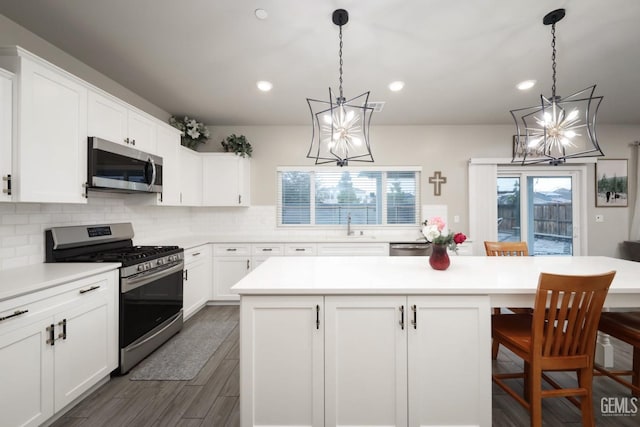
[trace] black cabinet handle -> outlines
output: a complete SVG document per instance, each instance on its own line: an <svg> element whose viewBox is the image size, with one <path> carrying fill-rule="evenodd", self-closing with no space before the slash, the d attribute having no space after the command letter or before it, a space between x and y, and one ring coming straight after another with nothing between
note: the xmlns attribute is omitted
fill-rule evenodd
<svg viewBox="0 0 640 427"><path fill-rule="evenodd" d="M57 324L60 326L62 326L62 334L61 332L58 336L58 338L63 338L61 339L66 340L67 334L67 328L66 330L67 324L67 319L64 319Z"/></svg>
<svg viewBox="0 0 640 427"><path fill-rule="evenodd" d="M187 281L188 281L188 270L184 270L184 280Z"/></svg>
<svg viewBox="0 0 640 427"><path fill-rule="evenodd" d="M27 309L25 310L18 310L16 311L12 314L7 316L1 317L0 316L0 321L3 321L11 318L16 317L23 314L28 312L29 310Z"/></svg>
<svg viewBox="0 0 640 427"><path fill-rule="evenodd" d="M250 269L250 260L248 259L247 258L246 267L247 270Z"/></svg>
<svg viewBox="0 0 640 427"><path fill-rule="evenodd" d="M237 248L227 248L226 251L237 251Z"/></svg>
<svg viewBox="0 0 640 427"><path fill-rule="evenodd" d="M49 324L51 325L47 327L46 330L49 334L49 338L46 342L46 344L51 344L53 347L55 344L55 340L54 331L55 325L53 324Z"/></svg>
<svg viewBox="0 0 640 427"><path fill-rule="evenodd" d="M295 251L302 252L306 250L303 248L296 248Z"/></svg>
<svg viewBox="0 0 640 427"><path fill-rule="evenodd" d="M94 286L89 287L91 288L86 289L82 289L78 292L81 294L87 293L95 290L100 288L100 286L98 285Z"/></svg>
<svg viewBox="0 0 640 427"><path fill-rule="evenodd" d="M320 320L319 315L320 309L319 305L316 305L316 329L319 330L320 324Z"/></svg>
<svg viewBox="0 0 640 427"><path fill-rule="evenodd" d="M402 330L404 330L404 305L403 305L399 307L399 308L401 315L400 325Z"/></svg>
<svg viewBox="0 0 640 427"><path fill-rule="evenodd" d="M263 248L262 251L269 252L273 250L272 248Z"/></svg>
<svg viewBox="0 0 640 427"><path fill-rule="evenodd" d="M413 312L413 320L412 322L414 329L417 329L417 307L415 304L411 306L411 308Z"/></svg>
<svg viewBox="0 0 640 427"><path fill-rule="evenodd" d="M195 252L197 253L193 253L192 256L194 256L194 257L199 255L202 253L199 252Z"/></svg>

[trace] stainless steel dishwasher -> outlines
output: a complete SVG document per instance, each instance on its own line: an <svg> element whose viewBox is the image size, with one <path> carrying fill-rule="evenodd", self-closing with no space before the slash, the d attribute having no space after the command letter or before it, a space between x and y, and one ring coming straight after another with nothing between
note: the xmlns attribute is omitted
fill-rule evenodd
<svg viewBox="0 0 640 427"><path fill-rule="evenodd" d="M427 256L431 255L432 250L431 243L425 242L389 242L389 256Z"/></svg>

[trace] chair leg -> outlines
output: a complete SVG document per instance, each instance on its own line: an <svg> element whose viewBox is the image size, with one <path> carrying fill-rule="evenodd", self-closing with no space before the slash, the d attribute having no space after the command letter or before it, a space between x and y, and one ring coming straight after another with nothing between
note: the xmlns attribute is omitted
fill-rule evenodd
<svg viewBox="0 0 640 427"><path fill-rule="evenodd" d="M632 384L635 386L640 388L640 347L634 345L633 351ZM632 391L633 396L640 397L640 393L636 391Z"/></svg>
<svg viewBox="0 0 640 427"><path fill-rule="evenodd" d="M530 364L525 363L525 399L528 395L528 401L530 405L530 423L531 427L542 427L542 373L538 369L536 373L532 371Z"/></svg>
<svg viewBox="0 0 640 427"><path fill-rule="evenodd" d="M531 367L529 363L525 361L524 364L523 390L523 396L526 402L531 402L530 383L530 369Z"/></svg>
<svg viewBox="0 0 640 427"><path fill-rule="evenodd" d="M586 388L587 394L580 399L580 407L582 415L582 423L584 427L594 427L595 423L593 411L592 383L593 377L593 368L588 369L582 369L578 370L578 379L579 387Z"/></svg>

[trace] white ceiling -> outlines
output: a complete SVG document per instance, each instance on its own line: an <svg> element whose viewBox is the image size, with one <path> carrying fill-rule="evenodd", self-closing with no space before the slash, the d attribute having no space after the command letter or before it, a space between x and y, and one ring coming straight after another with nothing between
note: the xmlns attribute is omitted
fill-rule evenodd
<svg viewBox="0 0 640 427"><path fill-rule="evenodd" d="M538 103L540 93L550 96L551 76L551 28L542 24L544 14L563 6L568 14L557 26L558 68L558 94L565 96L597 83L596 94L605 96L598 117L600 123L640 124L640 0L457 0L183 0L0 0L1 13L172 114L187 114L212 125L275 125L308 124L310 120L306 98L328 99L328 87L338 88L338 27L331 22L333 9L346 8L351 18L344 28L344 91L348 99L370 89L372 101L386 101L383 112L374 115L371 123L388 125L491 124L512 123L508 110ZM516 82L535 78L539 83L530 92L515 90ZM270 93L260 93L255 86L257 80L270 80L275 86ZM407 82L404 91L392 94L387 87L393 79ZM256 8L264 8L270 16L262 22L253 15Z"/></svg>

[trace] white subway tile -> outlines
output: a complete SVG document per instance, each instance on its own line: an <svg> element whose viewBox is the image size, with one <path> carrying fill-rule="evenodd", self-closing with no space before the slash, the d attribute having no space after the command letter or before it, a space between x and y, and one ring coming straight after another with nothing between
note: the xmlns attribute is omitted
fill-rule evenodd
<svg viewBox="0 0 640 427"><path fill-rule="evenodd" d="M27 256L23 256L21 257L17 257L5 259L2 260L1 264L1 268L4 270L8 269L21 267L29 265L29 257Z"/></svg>
<svg viewBox="0 0 640 427"><path fill-rule="evenodd" d="M41 205L37 203L20 203L16 205L16 213L33 213L40 212L41 210Z"/></svg>
<svg viewBox="0 0 640 427"><path fill-rule="evenodd" d="M5 236L14 235L15 233L15 225L0 225L0 237Z"/></svg>
<svg viewBox="0 0 640 427"><path fill-rule="evenodd" d="M26 235L17 235L15 236L10 236L1 238L1 246L4 247L15 247L20 246L27 245L29 241L29 237Z"/></svg>
<svg viewBox="0 0 640 427"><path fill-rule="evenodd" d="M16 252L16 256L34 255L39 254L41 250L41 246L37 245L27 245L23 246L20 246L15 248Z"/></svg>
<svg viewBox="0 0 640 427"><path fill-rule="evenodd" d="M28 215L24 214L6 214L2 216L2 224L6 225L17 224L28 224Z"/></svg>

